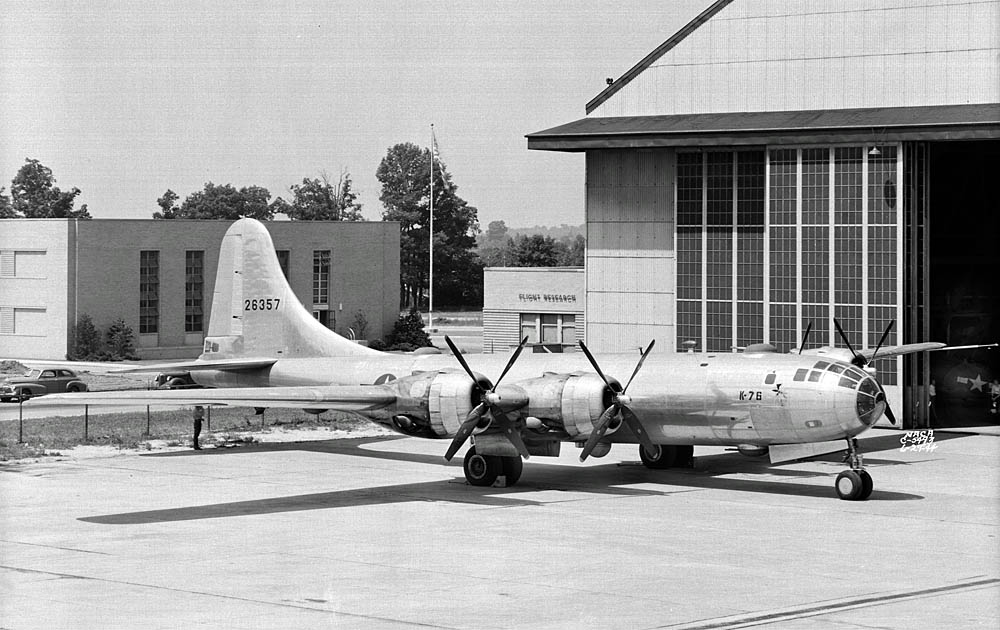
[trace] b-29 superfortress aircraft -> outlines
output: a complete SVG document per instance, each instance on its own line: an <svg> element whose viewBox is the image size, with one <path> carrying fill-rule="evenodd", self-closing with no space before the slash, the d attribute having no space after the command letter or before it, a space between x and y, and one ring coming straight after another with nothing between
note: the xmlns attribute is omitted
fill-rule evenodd
<svg viewBox="0 0 1000 630"><path fill-rule="evenodd" d="M25 404L176 405L304 408L350 411L410 436L451 441L444 455L449 460L472 438L464 459L465 478L474 486L490 486L503 474L508 486L518 482L525 458L558 455L564 441L582 446L580 459L604 456L615 443L638 443L641 461L652 470L692 464L693 445L732 445L745 454L763 454L773 446L846 440L849 469L838 474L834 488L842 500L867 500L873 487L853 438L871 427L884 413L894 423L884 391L869 365L873 359L942 348L944 343L920 343L855 352L841 332L848 349L826 348L782 355L766 345L750 347L741 353L655 353L652 341L638 359L634 353L594 356L582 342L582 353L521 355L527 338L508 356L477 354L471 365L448 338L452 355L383 353L344 339L318 322L295 297L282 272L268 231L256 220L242 219L231 225L222 242L208 331L201 356L193 362L146 366L122 371L186 371L206 389L99 392L51 395Z"/></svg>

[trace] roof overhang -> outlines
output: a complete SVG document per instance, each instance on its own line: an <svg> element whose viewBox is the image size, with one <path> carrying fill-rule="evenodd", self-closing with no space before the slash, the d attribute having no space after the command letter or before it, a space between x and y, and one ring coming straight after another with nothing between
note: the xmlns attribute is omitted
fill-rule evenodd
<svg viewBox="0 0 1000 630"><path fill-rule="evenodd" d="M987 104L801 111L728 113L586 118L526 136L529 149L573 152L585 150L692 146L772 145L814 143L853 143L876 144L907 141L999 139L1000 135L1000 103Z"/></svg>

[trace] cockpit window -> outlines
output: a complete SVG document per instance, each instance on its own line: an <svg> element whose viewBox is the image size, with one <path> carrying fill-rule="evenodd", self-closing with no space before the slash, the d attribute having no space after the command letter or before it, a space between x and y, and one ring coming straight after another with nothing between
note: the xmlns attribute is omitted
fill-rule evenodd
<svg viewBox="0 0 1000 630"><path fill-rule="evenodd" d="M794 380L798 381L819 382L833 384L849 389L857 389L859 383L863 381L867 376L864 371L855 366L825 361L817 361L811 370L804 368L797 370ZM774 381L766 381L770 383Z"/></svg>

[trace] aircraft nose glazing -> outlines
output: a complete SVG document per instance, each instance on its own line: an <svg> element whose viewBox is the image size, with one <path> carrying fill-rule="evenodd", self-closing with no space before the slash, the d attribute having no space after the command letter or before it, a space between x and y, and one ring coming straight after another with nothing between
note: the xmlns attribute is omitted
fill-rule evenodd
<svg viewBox="0 0 1000 630"><path fill-rule="evenodd" d="M885 409L885 395L882 389L873 377L869 376L861 380L858 387L856 399L856 412L860 421L869 426L873 425L882 415Z"/></svg>

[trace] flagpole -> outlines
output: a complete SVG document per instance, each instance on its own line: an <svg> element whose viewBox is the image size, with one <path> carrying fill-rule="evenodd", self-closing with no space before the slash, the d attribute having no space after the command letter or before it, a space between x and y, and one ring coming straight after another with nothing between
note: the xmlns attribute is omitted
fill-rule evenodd
<svg viewBox="0 0 1000 630"><path fill-rule="evenodd" d="M434 126L432 122L431 127L432 144L431 151L430 186L429 219L429 295L428 327L430 330L433 326L433 254L434 232L434 215L433 211L434 205L434 188L433 184L436 141L434 134Z"/></svg>

